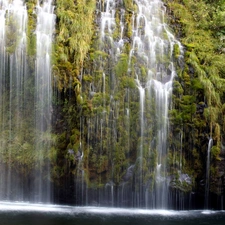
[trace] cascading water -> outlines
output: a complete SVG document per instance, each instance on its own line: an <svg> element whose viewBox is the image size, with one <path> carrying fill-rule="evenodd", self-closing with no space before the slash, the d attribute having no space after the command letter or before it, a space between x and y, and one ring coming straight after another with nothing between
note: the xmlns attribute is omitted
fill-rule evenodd
<svg viewBox="0 0 225 225"><path fill-rule="evenodd" d="M82 75L74 77L76 97L72 96L74 83L71 76L70 80L69 97L74 100L74 105L67 108L66 102L57 102L63 109L59 116L62 126L55 132L64 132L61 137L65 142L58 148L54 146L50 153L51 143L52 103L51 48L55 22L54 8L51 0L38 1L35 8L32 1L18 0L0 0L0 171L0 199L22 201L49 202L51 198L50 171L49 157L56 159L53 166L54 179L60 178L58 183L53 179L55 190L60 186L59 195L68 190L75 197L70 201L82 205L89 205L149 208L169 208L173 198L173 206L182 209L184 192L191 189L181 189L192 182L188 175L184 174L186 151L182 149L185 133L184 128L178 131L181 142L174 147L169 143L169 128L168 116L171 105L171 97L173 80L176 75L173 60L178 58L174 55L175 47L182 51L182 47L170 32L164 21L165 7L161 0L137 0L131 1L97 0L96 31L93 37L90 53L86 58L88 66L84 63ZM211 138L208 147L205 194L205 207L208 208L209 186L210 152L212 145ZM59 18L59 31L67 17L73 16L66 6ZM70 122L70 118L63 121L66 111L79 112L72 107L80 108L80 123L78 115L72 116L75 121ZM66 100L67 89L62 95L59 100ZM60 183L68 179L68 186ZM77 75L77 70L73 68L71 72ZM36 15L31 17L31 11ZM64 67L70 67L69 62ZM74 29L80 24L75 24Z"/></svg>
<svg viewBox="0 0 225 225"><path fill-rule="evenodd" d="M0 3L0 99L0 119L1 123L0 132L0 164L1 170L0 181L0 198L6 200L11 200L22 201L24 200L49 202L50 190L49 167L47 161L51 138L49 134L51 127L51 64L50 60L52 37L54 30L55 15L53 13L52 1L44 1L41 7L38 2L37 9L37 22L35 34L29 34L35 36L36 34L37 46L36 64L33 56L28 57L28 43L27 38L28 28L28 11L24 0L1 0Z"/></svg>
<svg viewBox="0 0 225 225"><path fill-rule="evenodd" d="M167 208L169 199L168 188L168 180L167 161L166 159L168 151L168 112L170 105L170 96L172 92L172 82L175 75L175 70L173 64L172 55L173 47L176 43L181 47L179 43L168 30L167 26L164 21L165 8L162 1L155 0L153 1L141 1L135 0L138 7L138 12L133 21L133 46L130 52L130 62L135 56L137 63L130 66L130 71L134 70L136 75L140 97L140 123L141 127L139 149L140 163L139 168L140 172L138 182L142 183L135 193L135 198L147 207L160 208ZM150 165L154 177L150 179L146 182L144 176L145 166L142 161L147 159L153 152L156 156L156 166ZM146 114L147 109L152 111L151 123L149 124ZM146 75L139 68L144 67ZM147 93L143 100L144 92Z"/></svg>
<svg viewBox="0 0 225 225"><path fill-rule="evenodd" d="M74 149L68 149L68 153L77 161L77 168L74 188L76 196L80 195L80 204L86 204L111 205L158 208L168 207L169 197L166 159L168 151L168 112L173 79L175 75L172 59L173 45L180 45L169 31L164 21L165 9L162 2L157 0L133 1L137 12L126 14L123 1L106 0L97 2L97 10L99 26L99 38L97 42L99 50L93 53L93 78L89 86L89 99L93 108L93 114L87 119L87 141L88 153L83 143L84 119L80 118L80 140L77 153ZM23 1L19 0L9 1L0 1L0 38L1 106L1 138L1 153L3 157L1 161L1 198L11 200L30 200L38 202L49 202L51 193L50 178L50 166L48 161L51 138L52 91L51 84L51 48L55 22L55 17L51 0L38 1L36 8L37 21L35 33L36 37L36 50L35 61L32 66L26 56L26 36L27 10ZM130 18L133 22L132 26L128 29L125 24ZM97 183L88 186L86 176ZM12 170L18 167L20 168L18 176ZM18 165L12 165L15 160L22 160ZM94 168L87 175L87 167Z"/></svg>
<svg viewBox="0 0 225 225"><path fill-rule="evenodd" d="M89 95L90 99L98 105L101 105L101 111L95 111L95 116L91 117L88 123L88 141L89 149L93 149L92 154L92 158L96 157L96 164L105 164L104 166L97 168L97 173L99 173L98 180L99 183L102 188L87 193L92 197L95 196L93 202L99 204L103 204L108 201L111 206L115 206L115 191L113 177L116 177L113 160L115 152L117 137L116 131L117 127L118 109L117 103L114 99L118 85L115 73L112 69L110 63L115 64L123 46L123 30L124 10L121 9L121 14L119 19L121 28L120 31L120 38L116 41L112 38L116 28L116 9L119 4L112 0L108 0L104 1L97 1L97 11L99 23L99 40L98 44L99 48L98 57L95 61L93 70L97 71L97 75L100 82L91 82ZM110 175L107 179L107 181L104 185L105 176L101 174L109 165L112 169ZM107 55L111 57L107 62ZM100 103L96 98L101 98ZM85 197L89 199L89 195Z"/></svg>
<svg viewBox="0 0 225 225"><path fill-rule="evenodd" d="M209 199L210 182L210 155L211 149L213 145L213 139L210 137L207 150L207 156L206 171L205 186L205 208L208 209L209 205L209 201L208 197Z"/></svg>
<svg viewBox="0 0 225 225"><path fill-rule="evenodd" d="M135 13L124 14L123 1L98 1L97 7L99 27L99 38L98 43L99 49L94 56L93 73L94 78L91 86L89 95L93 105L94 113L88 123L88 144L90 153L90 166L93 167L93 161L96 167L91 176L98 177L98 188L88 190L90 203L102 205L103 204L125 206L157 208L166 208L169 203L169 184L167 166L168 142L168 115L173 78L176 74L173 62L173 53L174 45L178 45L182 49L180 44L169 31L164 21L165 8L162 1L156 0L133 1L137 8ZM134 21L129 31L124 25L127 19ZM118 95L119 89L124 88L123 94ZM131 43L131 48L126 47ZM110 172L106 171L109 167Z"/></svg>
<svg viewBox="0 0 225 225"><path fill-rule="evenodd" d="M1 170L0 197L8 200L15 199L17 195L19 200L23 198L23 194L21 181L17 176L13 168L14 157L18 157L19 152L21 151L20 140L23 139L24 133L23 125L27 122L24 119L27 113L24 109L26 102L27 89L25 88L26 84L27 71L26 62L27 61L26 54L26 40L27 18L27 11L23 1L19 0L10 1L6 0L1 0L0 3L0 96L0 112L1 114L0 119L1 123L0 132L1 164ZM21 155L20 160L25 156Z"/></svg>
<svg viewBox="0 0 225 225"><path fill-rule="evenodd" d="M35 146L35 151L37 151L37 161L38 165L36 169L36 177L38 184L35 186L37 190L38 196L38 201L50 201L50 170L48 162L45 170L43 167L43 163L45 162L48 152L50 149L50 139L49 134L51 131L52 100L52 89L51 66L51 48L53 35L55 24L55 15L53 12L54 8L52 4L52 0L44 0L41 6L38 0L37 11L37 26L36 31L37 47L36 65L35 84L36 90L35 97L36 109L35 122L35 126L37 130ZM46 179L43 183L41 182L43 177Z"/></svg>

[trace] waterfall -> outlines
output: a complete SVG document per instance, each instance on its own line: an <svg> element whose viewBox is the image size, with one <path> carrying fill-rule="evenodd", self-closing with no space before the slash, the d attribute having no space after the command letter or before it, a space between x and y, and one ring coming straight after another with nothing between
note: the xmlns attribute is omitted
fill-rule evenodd
<svg viewBox="0 0 225 225"><path fill-rule="evenodd" d="M50 138L48 137L51 130L52 100L52 89L51 66L51 48L53 35L55 24L55 16L53 12L54 8L52 4L52 0L44 0L41 6L38 0L37 9L37 16L36 39L36 45L37 50L36 57L36 62L35 85L36 90L35 97L36 108L35 121L35 126L37 130L36 136L35 151L37 151L37 162L36 177L38 184L34 186L37 188L38 197L38 201L50 200L50 173L49 162L44 170L43 166L47 153L50 149ZM44 183L40 182L44 176L46 180Z"/></svg>
<svg viewBox="0 0 225 225"><path fill-rule="evenodd" d="M172 91L172 82L176 74L173 63L172 57L173 45L178 44L181 48L180 44L169 31L164 21L165 8L162 1L154 0L146 0L142 1L136 0L136 2L138 9L137 15L133 17L133 34L132 38L133 42L132 48L129 55L130 59L129 58L130 63L134 57L136 58L136 64L130 64L130 71L133 70L137 76L137 86L140 91L140 131L140 152L139 156L141 161L148 159L148 154L156 153L157 157L155 169L153 165L150 165L152 172L155 173L155 181L151 180L148 181L154 185L150 188L147 184L144 184L143 178L138 178L138 182L143 182L139 191L137 188L138 202L143 201L143 192L147 193L151 190L152 194L150 198L148 193L145 198L145 205L155 208L168 208L168 184L167 177L169 172L166 163L166 159L168 151L168 131L169 127L168 118L168 112L170 105L170 98ZM152 123L148 124L149 122L143 115L147 110L151 110ZM144 171L146 169L142 162L139 166L141 171L140 176L142 177ZM147 141L147 139L152 139L154 146L150 145ZM147 75L144 75L140 68L140 66L144 68ZM148 149L149 153L143 153L143 149ZM146 93L143 101L143 89ZM153 133L148 133L150 128ZM169 61L164 61L166 57Z"/></svg>
<svg viewBox="0 0 225 225"><path fill-rule="evenodd" d="M135 199L137 199L137 206L140 207L140 199L142 198L143 194L143 187L142 189L143 183L143 171L142 173L143 167L143 148L144 142L143 144L144 132L144 110L145 104L144 106L145 94L145 90L141 85L139 80L137 78L137 86L139 90L140 100L140 140L139 158L138 160L140 165L139 166L139 175L137 181L137 182L139 185L139 189L138 196L135 196Z"/></svg>
<svg viewBox="0 0 225 225"><path fill-rule="evenodd" d="M99 188L93 189L88 191L88 198L86 195L86 198L90 199L91 204L103 204L108 201L111 206L115 206L116 202L114 198L116 198L115 182L113 180L116 175L114 162L116 147L117 149L117 121L119 113L119 103L114 99L118 88L118 85L116 75L111 65L116 63L123 47L123 30L124 10L118 8L118 2L111 0L99 1L98 0L96 9L98 17L97 19L99 32L99 38L97 43L99 51L94 56L94 66L93 71L96 71L96 79L90 85L89 98L93 103L94 114L90 118L88 124L88 147L92 158L90 161L94 160L97 166L96 170L97 174L97 180ZM121 27L119 34L120 38L116 41L113 36L117 26L116 19L119 14L116 10L118 9L120 13L121 13L119 17L119 23ZM108 166L111 168L109 177L105 180L104 172ZM110 56L110 60L107 60L107 55Z"/></svg>
<svg viewBox="0 0 225 225"><path fill-rule="evenodd" d="M20 145L21 138L22 140L26 132L23 126L25 122L26 112L25 108L27 91L26 86L27 70L26 61L27 63L26 50L27 11L23 0L15 0L11 1L5 0L1 0L0 3L0 125L1 123L0 132L1 161L0 165L1 169L0 197L9 200L16 198L17 195L19 199L23 198L23 193L21 185L21 180L17 177L13 163L16 156L20 161L24 156L19 157L18 154L24 146Z"/></svg>
<svg viewBox="0 0 225 225"><path fill-rule="evenodd" d="M206 170L205 186L205 209L208 209L209 203L209 199L207 198L209 198L210 182L210 155L211 149L213 145L213 139L210 137L207 150L207 155Z"/></svg>
<svg viewBox="0 0 225 225"><path fill-rule="evenodd" d="M52 100L52 44L55 31L56 18L53 0L40 0L34 1L16 0L0 0L0 172L0 200L43 202L48 203L52 200L74 203L78 205L90 205L161 209L176 207L182 210L185 206L186 192L190 193L194 183L188 173L192 174L192 169L186 160L187 154L187 130L176 126L182 120L184 112L180 112L182 103L188 93L184 91L179 98L174 98L175 105L178 109L172 110L172 95L176 64L183 53L182 47L171 32L164 20L166 8L162 0L96 0L95 26L91 41L81 43L85 50L85 54L77 50L77 42L70 32L84 29L79 21L69 30L70 19L90 11L92 19L94 8L91 4L87 7L74 1L69 2L75 7L70 11L66 1L60 1L58 13L56 34L58 35L55 58L55 76L60 82L58 91L60 98ZM207 153L205 188L205 208L209 208L210 176L210 153L213 143L210 137ZM199 151L195 142L190 156L197 160ZM170 112L175 121L173 128L169 122ZM171 127L175 130L176 140L172 141ZM85 56L79 66L78 54ZM56 121L51 117L54 106ZM58 138L54 146L52 146L54 136ZM178 94L182 92L185 84L181 82L181 89ZM54 121L58 125L51 128ZM52 193L53 186L56 193ZM178 77L183 81L184 77ZM180 101L179 106L176 101Z"/></svg>
<svg viewBox="0 0 225 225"><path fill-rule="evenodd" d="M1 170L0 179L0 198L5 200L26 201L41 201L48 202L50 197L50 172L47 158L51 140L50 134L51 128L51 64L50 60L52 39L54 28L55 18L51 1L43 1L41 6L38 1L36 8L37 21L36 30L29 38L36 36L36 58L32 55L28 57L28 38L28 14L26 4L24 0L1 0L0 3L0 124L0 166ZM30 49L34 47L30 46Z"/></svg>
<svg viewBox="0 0 225 225"><path fill-rule="evenodd" d="M169 204L169 173L167 165L168 147L168 132L169 128L168 113L171 106L171 97L173 80L176 75L173 57L174 45L178 45L182 53L182 47L169 30L164 21L164 16L166 9L162 1L158 0L136 0L129 3L124 1L101 0L97 2L97 13L98 37L95 42L97 49L91 56L93 60L93 66L90 72L93 78L90 83L89 94L89 100L92 104L93 112L88 121L88 139L89 165L92 169L90 176L94 181L87 190L89 204L120 206L127 206L153 208L167 208ZM134 9L127 12L123 6L127 4ZM129 27L126 21L130 22Z"/></svg>

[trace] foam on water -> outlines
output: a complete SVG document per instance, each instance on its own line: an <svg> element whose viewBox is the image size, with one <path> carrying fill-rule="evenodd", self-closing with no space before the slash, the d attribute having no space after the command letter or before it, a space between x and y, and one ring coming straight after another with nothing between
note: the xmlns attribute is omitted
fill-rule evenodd
<svg viewBox="0 0 225 225"><path fill-rule="evenodd" d="M0 202L0 212L6 212L4 211L13 212L41 212L45 213L68 214L72 215L83 214L93 214L108 215L131 216L149 216L162 216L169 217L167 216L177 217L181 216L184 217L192 215L193 216L207 214L225 213L225 211L220 211L206 210L202 211L200 210L180 211L170 210L155 210L127 208L121 208L99 207L94 207L90 206L88 207L70 206L64 205L42 204L31 204L27 202Z"/></svg>
<svg viewBox="0 0 225 225"><path fill-rule="evenodd" d="M73 206L45 204L32 204L25 202L0 202L0 211L26 211L30 212L34 211L41 212L46 212L67 213L72 213L76 214L80 213L101 214L108 215L112 214L125 215L139 215L137 214L144 215L175 215L179 212L178 211L166 210L157 210L137 209L121 208L99 207L78 207L80 206L73 207Z"/></svg>
<svg viewBox="0 0 225 225"><path fill-rule="evenodd" d="M200 213L205 214L215 214L217 212L215 211L209 210L205 210Z"/></svg>

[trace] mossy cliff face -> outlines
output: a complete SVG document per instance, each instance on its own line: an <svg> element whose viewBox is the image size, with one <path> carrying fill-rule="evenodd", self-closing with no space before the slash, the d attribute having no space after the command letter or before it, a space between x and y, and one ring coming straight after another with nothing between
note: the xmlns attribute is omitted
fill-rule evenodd
<svg viewBox="0 0 225 225"><path fill-rule="evenodd" d="M132 14L136 11L136 6L127 1L118 3L118 9L115 13L115 25L112 36L114 42L119 40L120 36L121 9L124 10L123 20L125 37L127 41L124 45L121 54L118 56L108 51L112 46L109 40L99 38L98 20L100 19L100 12L95 9L96 1L90 1L84 5L80 2L56 1L57 25L54 72L56 80L55 110L56 114L54 131L58 137L58 142L52 151L53 162L52 160L53 181L57 178L60 187L65 181L64 188L71 188L71 194L77 191L83 181L85 187L100 188L110 181L116 188L126 176L128 166L133 164L137 156L138 141L137 128L139 117L139 106L138 91L134 80L136 75L127 73L128 69L132 20ZM168 11L170 23L185 49L184 62L179 60L180 51L179 46L174 46L174 58L177 62L177 76L174 82L173 105L170 115L171 132L170 137L170 154L168 164L175 175L179 171L192 177L192 187L179 186L179 175L177 181L172 187L185 192L191 191L204 193L204 183L206 171L206 160L209 137L213 138L213 145L211 157L211 192L221 195L216 186L223 181L223 168L221 147L223 142L223 81L223 34L219 27L223 26L222 22L215 12L222 14L224 4L218 5L203 1L196 2L165 1ZM157 154L153 152L146 162L146 169L154 171ZM85 14L86 10L90 10L86 19L85 28L79 27L81 21ZM142 76L146 75L145 68L140 66ZM71 26L75 20L80 21L77 26ZM74 177L77 190L72 188ZM113 57L117 57L115 64L111 64ZM145 176L155 176L150 173ZM97 1L97 6L102 3Z"/></svg>
<svg viewBox="0 0 225 225"><path fill-rule="evenodd" d="M156 120L154 104L154 99L146 98L149 107L145 109L146 128L141 140L139 91L135 80L137 72L140 80L145 81L148 74L145 64L135 53L130 58L130 51L132 47L133 18L138 9L134 1L125 0L111 1L115 6L113 21L109 21L103 32L100 25L101 15L101 9L106 8L106 0L55 0L56 23L55 40L53 44L52 62L53 107L52 132L46 132L41 141L51 143L51 149L44 157L51 162L51 179L54 189L54 201L84 204L90 200L93 195L99 195L97 199L111 199L112 193L120 199L119 192L126 184L131 187L130 192L142 187L131 186L140 180L148 186L148 195L155 186L155 177L157 154L154 141L155 131L150 125ZM182 198L186 199L186 193L192 193L201 198L200 208L204 203L203 198L205 191L207 152L209 138L213 138L213 145L210 158L210 193L220 198L224 195L225 177L224 173L225 141L225 107L224 103L225 73L224 65L225 57L225 26L224 19L225 1L164 0L167 11L165 18L184 48L182 61L180 56L181 50L178 44L173 47L173 59L176 65L177 75L173 83L173 94L169 114L170 123L168 153L165 157L170 185L171 193ZM35 132L32 126L34 118L34 84L36 44L35 28L36 24L35 8L37 0L28 0L26 3L28 11L27 40L27 76L24 92L27 98L23 105L26 110L19 109L30 119L21 120L20 132L13 131L11 137L9 125L1 134L1 162L8 164L15 170L27 177L27 184L34 176L30 173L35 165L35 152L33 148L35 141ZM7 40L7 51L9 55L14 52L17 44L17 38L13 38L14 24L12 24ZM11 127L20 115L15 112L12 116L0 118L11 122ZM140 143L143 143L143 160L138 162ZM9 104L1 105L1 116L9 109ZM160 59L162 64L168 66L168 58L165 56ZM9 92L5 91L4 104L8 101ZM11 156L5 149L10 146ZM138 164L142 164L142 172L138 168ZM6 91L9 86L8 80L6 80ZM139 31L143 31L144 20ZM124 38L121 45L121 34ZM85 193L89 191L88 199ZM148 147L151 141L151 148Z"/></svg>
<svg viewBox="0 0 225 225"><path fill-rule="evenodd" d="M171 112L171 118L173 126L172 132L174 136L181 140L182 144L182 149L185 159L185 170L195 178L195 187L193 190L199 192L202 196L204 193L206 178L207 149L211 137L213 140L213 146L211 150L210 161L210 184L209 184L211 195L216 194L218 199L222 198L224 191L224 151L223 147L224 137L224 118L223 114L225 73L223 64L225 57L223 50L224 46L223 36L224 24L222 17L225 5L224 1L213 2L207 1L165 1L168 9L169 17L169 22L185 48L185 59L181 69L179 62L177 66L179 71L178 76L174 84L174 108ZM212 198L208 200L213 204Z"/></svg>
<svg viewBox="0 0 225 225"><path fill-rule="evenodd" d="M1 1L0 6L1 10L0 59L0 130L0 151L1 155L0 160L1 175L0 192L0 198L6 200L34 200L37 195L37 184L43 182L49 183L47 173L43 176L37 175L38 168L47 171L47 167L49 161L48 146L54 142L50 130L48 130L48 115L43 115L43 130L36 127L36 117L43 105L37 103L37 93L40 89L36 86L35 75L37 70L36 59L36 29L38 10L36 12L36 7L37 1L30 1L5 1ZM45 102L44 97L41 101ZM40 152L44 153L42 156Z"/></svg>
<svg viewBox="0 0 225 225"><path fill-rule="evenodd" d="M69 69L76 68L77 74L68 74L68 80L76 80L76 82L67 83L60 92L60 87L57 93L61 96L61 100L56 96L58 103L55 107L58 113L56 127L56 131L61 133L62 137L59 141L60 148L56 145L57 159L53 167L56 178L58 175L58 170L62 171L59 176L63 179L75 179L76 190L70 190L78 192L82 185L86 187L95 189L104 187L107 182L111 181L117 185L121 182L121 179L131 161L135 161L136 153L135 149L137 137L131 138L130 135L137 135L129 133L130 126L130 121L134 121L133 127L138 119L138 98L134 97L136 102L132 102L133 118L130 120L127 108L130 103L131 96L138 96L138 92L134 80L134 75L131 77L127 76L130 45L129 41L131 33L131 23L133 4L129 3L118 3L118 8L115 13L115 19L111 34L106 32L103 38L97 30L101 29L99 21L101 16L100 7L106 7L105 3L92 1L96 3L97 8L92 7L92 18L87 25L92 31L93 35L87 34L89 38L89 51L84 54L82 65L78 68L76 63L71 63L68 58L66 62L72 66ZM121 54L117 55L113 42L119 42L121 33L120 22L124 23L124 31L127 41L121 49ZM60 67L64 74L68 72L67 67ZM65 171L69 171L69 178L65 178ZM62 27L59 22L59 34ZM124 9L126 4L130 11ZM131 145L133 149L133 152L129 150ZM133 139L133 143L128 142ZM63 61L62 66L66 65ZM80 45L78 47L80 51Z"/></svg>
<svg viewBox="0 0 225 225"><path fill-rule="evenodd" d="M79 12L80 2L72 3L71 7L58 1L56 9L58 25L56 39L56 60L55 67L58 91L57 102L55 108L58 115L55 130L58 135L58 144L55 148L55 161L52 165L55 177L65 177L66 170L73 177L80 177L78 170L82 168L86 187L99 188L111 181L115 187L119 185L126 174L128 166L133 164L137 156L138 141L137 128L139 117L139 104L138 91L134 81L135 75L131 71L128 75L129 53L131 47L132 23L132 16L136 9L136 5L126 1L120 1L117 6L112 37L114 43L120 39L121 28L120 23L124 23L124 37L126 41L119 56L109 51L113 45L106 36L103 41L99 35L99 28L100 12L95 9L95 1L89 2L90 11L85 25L91 29L73 31L70 25L77 15L81 19L85 5ZM177 174L181 171L191 177L192 184L180 186L179 181L179 176L173 181L172 188L186 192L192 191L204 195L204 187L206 172L207 151L209 138L213 138L213 146L211 150L210 191L219 196L223 194L224 167L223 158L224 121L223 116L224 82L223 19L224 2L213 3L204 1L165 1L168 14L167 20L184 47L184 61L179 60L180 50L178 45L174 46L174 60L176 61L177 73L173 86L173 104L170 112L170 141L168 165L172 174ZM146 171L154 170L156 157L154 152L146 160ZM85 32L84 37L84 46L79 41L80 32ZM140 65L141 75L146 77L146 69ZM80 165L79 157L83 153L83 158ZM117 58L112 65L112 57ZM121 10L123 10L123 17L121 22ZM69 18L63 15L63 9ZM149 173L146 178L155 175ZM98 1L97 6L102 3ZM81 178L77 179L78 184Z"/></svg>
<svg viewBox="0 0 225 225"><path fill-rule="evenodd" d="M4 168L11 168L16 171L15 173L15 177L25 174L26 177L30 176L31 171L35 163L34 138L35 133L33 125L34 125L34 103L33 99L34 93L34 71L35 39L32 33L35 29L35 18L31 15L34 8L33 0L27 4L28 12L26 15L25 6L19 5L18 14L15 13L13 7L7 12L8 14L5 19L6 28L3 26L0 28L5 29L5 33L1 31L0 62L0 77L1 82L0 87L1 96L0 105L0 121L1 125L0 132L0 149L1 157L0 162L1 166L2 178L6 172ZM27 37L23 37L23 32L27 32ZM28 24L26 24L26 17L28 17ZM25 22L21 28L21 21ZM4 20L2 16L0 20ZM1 21L2 24L5 21Z"/></svg>

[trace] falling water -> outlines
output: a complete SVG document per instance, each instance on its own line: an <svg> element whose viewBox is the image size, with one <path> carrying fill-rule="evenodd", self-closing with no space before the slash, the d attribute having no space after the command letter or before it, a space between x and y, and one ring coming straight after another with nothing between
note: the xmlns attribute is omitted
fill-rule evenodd
<svg viewBox="0 0 225 225"><path fill-rule="evenodd" d="M103 11L101 13L101 38L104 42L104 39L106 36L107 33L108 39L109 37L112 42L112 35L113 29L115 26L115 2L112 0L107 0L103 6ZM100 5L101 7L101 2Z"/></svg>
<svg viewBox="0 0 225 225"><path fill-rule="evenodd" d="M1 167L0 197L9 200L23 198L23 180L21 181L17 176L13 168L14 157L23 158L23 156L18 156L21 150L24 146L19 144L22 141L26 132L23 126L26 122L25 119L27 111L23 109L26 105L26 97L27 91L25 82L27 77L26 56L26 39L27 17L27 11L23 0L15 0L11 1L5 0L1 0L0 3L0 121L1 125L0 129Z"/></svg>
<svg viewBox="0 0 225 225"><path fill-rule="evenodd" d="M43 168L43 164L46 160L48 152L50 149L50 139L49 134L51 130L52 100L52 91L51 84L52 80L51 75L51 51L52 41L55 24L55 15L53 12L54 8L52 4L52 0L44 0L41 6L38 0L37 9L37 13L36 42L37 46L36 61L36 66L35 85L36 91L35 95L36 101L36 119L35 126L37 130L35 151L37 151L37 161L38 165L36 169L36 176L37 184L35 184L36 191L37 195L37 201L50 201L50 174L48 162L45 169ZM46 179L42 182L43 177Z"/></svg>
<svg viewBox="0 0 225 225"><path fill-rule="evenodd" d="M168 112L170 105L170 98L172 91L172 82L175 75L175 71L172 60L172 53L174 44L180 45L169 31L164 21L165 8L162 1L156 0L145 0L143 1L135 0L138 7L138 13L133 19L133 46L130 52L130 71L134 70L137 76L137 80L140 97L140 144L139 142L140 150L139 156L141 162L151 154L156 151L157 157L155 169L149 167L149 172L155 173L155 181L151 180L144 182L144 178L138 179L138 182L142 183L140 188L136 190L136 198L140 198L136 202L143 202L143 194L145 191L145 205L155 208L164 208L168 206L168 188L166 158L168 150L168 130L169 126L168 121ZM153 114L151 115L152 121L150 124L144 117L145 110L150 110ZM142 162L139 166L139 170L142 171L140 175L142 177L144 172L147 168ZM145 68L147 76L144 76L140 68L141 67ZM134 57L136 58L137 62L133 66L131 62ZM147 140L147 136L152 140L150 146ZM144 149L149 149L149 153L143 153ZM148 193L149 191L153 193L150 196ZM169 61L164 61L166 57ZM151 133L147 130L152 130L152 133ZM141 92L146 92L145 95Z"/></svg>
<svg viewBox="0 0 225 225"><path fill-rule="evenodd" d="M98 16L97 20L98 20L99 31L98 50L99 55L94 60L94 66L93 71L96 71L96 76L100 76L95 80L97 81L90 84L89 98L93 103L94 114L90 119L88 123L88 140L91 157L96 160L95 165L106 165L97 167L98 184L101 188L89 193L90 197L94 198L93 202L100 204L104 202L108 199L110 205L113 207L116 201L114 201L115 196L115 191L113 177L116 176L114 169L114 162L113 157L115 157L115 149L117 146L117 134L116 130L117 126L117 121L119 112L118 105L114 98L116 94L118 87L117 79L115 73L112 69L111 63L115 64L123 47L123 29L120 29L120 38L114 41L113 34L116 28L116 13L118 2L111 0L107 0L103 1L99 0L96 8ZM104 172L107 166L111 167L110 175L105 183L106 176L104 176ZM121 27L125 25L123 23L124 17L124 12L121 8L121 14L119 20ZM110 56L108 62L106 56ZM100 110L96 110L98 106ZM100 98L100 100L96 99Z"/></svg>
<svg viewBox="0 0 225 225"><path fill-rule="evenodd" d="M141 85L139 80L137 78L137 86L139 90L140 100L140 145L138 161L139 161L139 176L137 176L137 181L139 184L139 189L138 194L135 198L137 202L137 206L140 207L140 199L142 198L143 194L143 187L142 189L143 183L143 174L142 170L143 166L143 146L144 128L144 110L145 104L144 106L145 94L145 90Z"/></svg>
<svg viewBox="0 0 225 225"><path fill-rule="evenodd" d="M132 3L137 10L133 14L124 10L124 1L102 0L97 2L97 20L99 28L99 38L96 42L99 50L93 53L93 66L92 70L93 78L90 84L89 99L92 103L93 113L88 121L88 131L89 165L94 168L90 175L98 181L88 193L91 204L107 204L113 206L126 206L156 208L166 208L169 203L168 170L166 163L168 150L168 112L170 107L173 79L176 74L172 59L173 49L175 44L182 48L180 44L169 31L168 27L164 22L165 7L161 0L136 0ZM128 20L133 22L129 32L125 25ZM132 48L127 48L128 44Z"/></svg>
<svg viewBox="0 0 225 225"><path fill-rule="evenodd" d="M208 199L209 195L210 185L210 155L211 149L213 145L213 139L210 137L207 150L207 156L206 171L205 192L205 209L208 209L209 203Z"/></svg>
<svg viewBox="0 0 225 225"><path fill-rule="evenodd" d="M0 154L1 152L0 163L1 172L0 179L0 198L7 200L26 201L24 200L39 201L49 201L50 191L49 167L47 161L50 139L49 133L51 129L51 64L50 60L52 37L54 30L55 16L53 13L52 1L43 1L41 6L38 1L36 8L37 21L35 33L29 35L36 35L36 45L37 49L36 62L33 61L35 57L31 56L28 60L27 39L28 31L27 27L28 17L27 8L24 0L0 0L0 125Z"/></svg>

